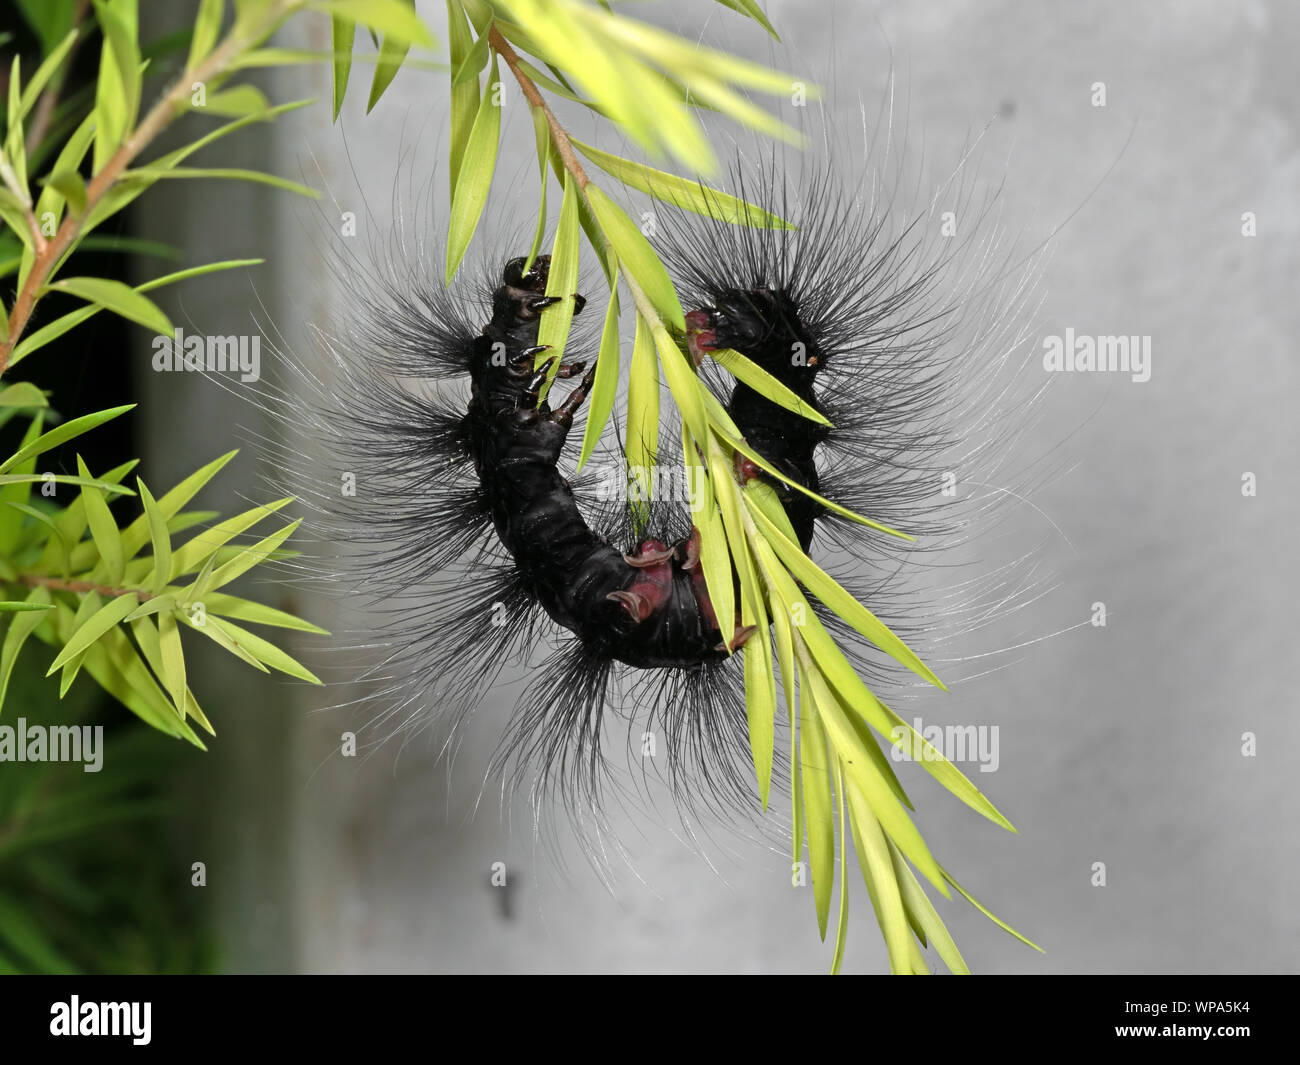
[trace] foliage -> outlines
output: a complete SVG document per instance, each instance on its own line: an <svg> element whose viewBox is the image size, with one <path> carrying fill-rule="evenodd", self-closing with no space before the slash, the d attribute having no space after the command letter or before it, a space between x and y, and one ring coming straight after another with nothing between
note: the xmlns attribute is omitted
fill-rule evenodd
<svg viewBox="0 0 1300 1065"><path fill-rule="evenodd" d="M640 442L658 437L660 381L667 384L680 420L690 483L706 484L709 500L701 512L702 566L719 617L731 617L738 575L740 614L757 632L742 652L756 784L767 805L779 691L790 718L796 864L807 846L819 927L826 935L838 854L840 909L833 969L843 958L850 837L896 972L926 971L918 946L932 942L953 971L966 969L915 874L946 896L956 883L934 859L906 811L911 806L876 738L903 743L949 791L999 825L1012 826L970 782L866 687L807 603L814 596L885 652L933 684L942 683L911 650L802 551L773 489L756 479L742 486L734 474L737 455L786 480L747 444L683 352L684 312L666 269L634 221L589 174L583 160L612 179L673 206L753 226L785 226L787 222L699 181L717 168L697 112L707 109L765 135L797 141L797 134L747 94L816 96L812 85L583 0L447 0L447 73L450 87L448 280L459 268L485 210L500 149L503 64L530 106L543 188L532 255L544 244L550 171L563 197L550 250L549 296L575 293L583 236L608 282L609 296L581 457L584 463L609 425L619 378L619 281L635 306L626 449L629 466L649 468L656 459ZM403 65L434 65L411 52L436 46L410 0L232 0L200 0L193 31L182 40L145 45L139 39L136 0L93 0L93 26L75 0L25 0L23 7L42 44L42 59L28 77L13 59L0 170L0 271L16 280L0 350L0 373L103 309L166 335L172 324L147 294L158 287L248 262L197 265L134 287L65 269L92 232L159 181L186 178L256 181L310 195L311 190L268 174L184 165L195 152L252 123L270 121L308 101L273 106L251 84L230 85L238 72L270 65L327 60L333 65L336 117L351 82L358 25L376 45L367 103L373 109ZM52 479L79 491L66 505L34 494L40 456L125 411L120 407L57 425L40 391L19 382L0 393L1 418L27 421L22 447L0 465L0 571L9 619L0 666L0 690L29 636L53 645L61 692L83 670L148 724L196 744L211 727L188 684L181 629L203 635L251 666L315 680L301 665L240 622L319 631L279 611L222 591L230 581L283 551L296 523L282 524L248 546L234 539L278 514L286 499L210 525L211 515L183 509L230 456L217 459L157 498L125 467ZM552 111L546 96L573 102L607 121L655 162L674 160L689 172L683 176L573 140ZM268 43L287 18L321 12L331 20L333 48L326 55L278 48ZM94 93L52 105L71 52L96 38L101 56ZM713 355L726 370L808 417L817 417L743 355L724 351ZM138 162L154 138L178 117L225 120L181 148ZM561 353L571 324L573 301L566 298L543 312L539 342ZM39 298L57 291L85 304L29 332ZM161 56L185 51L184 70L160 91L144 89ZM719 0L725 7L775 33L755 0ZM141 512L124 524L109 506L123 496L137 496Z"/></svg>

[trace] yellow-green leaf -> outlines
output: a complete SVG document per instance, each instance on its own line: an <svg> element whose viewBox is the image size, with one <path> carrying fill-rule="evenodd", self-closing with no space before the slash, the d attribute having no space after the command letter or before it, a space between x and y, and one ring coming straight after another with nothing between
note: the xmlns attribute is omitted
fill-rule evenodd
<svg viewBox="0 0 1300 1065"><path fill-rule="evenodd" d="M454 276L474 234L486 203L496 164L500 129L501 109L494 100L493 86L499 83L498 62L494 52L488 86L481 99L456 180L448 231L445 275L448 282Z"/></svg>
<svg viewBox="0 0 1300 1065"><path fill-rule="evenodd" d="M544 309L539 322L537 343L549 349L537 355L536 362L538 366L550 359L562 359L574 314L576 292L579 270L579 243L578 202L580 195L576 180L566 173L563 200L552 250L545 295L559 297L560 302Z"/></svg>
<svg viewBox="0 0 1300 1065"><path fill-rule="evenodd" d="M173 333L173 326L164 312L149 299L122 282L110 279L91 277L75 277L62 279L47 286L46 290L65 292L107 309L141 325L160 335L169 335Z"/></svg>
<svg viewBox="0 0 1300 1065"><path fill-rule="evenodd" d="M587 415L578 469L582 469L594 450L611 416L617 390L620 365L619 304L617 292L615 287L610 294L603 326L595 377L592 390L587 402Z"/></svg>
<svg viewBox="0 0 1300 1065"><path fill-rule="evenodd" d="M102 570L109 584L118 585L122 580L124 564L123 546L117 524L110 511L102 491L96 487L88 485L82 487L82 498L89 526L101 563L97 569ZM89 471L79 454L77 460L78 469L82 477L89 478Z"/></svg>
<svg viewBox="0 0 1300 1065"><path fill-rule="evenodd" d="M795 229L790 223L752 204L706 185L699 181L652 168L647 165L611 154L572 138L573 145L587 158L616 179L653 197L682 209L727 222L756 228Z"/></svg>
<svg viewBox="0 0 1300 1065"><path fill-rule="evenodd" d="M679 300L665 267L645 237L624 211L592 184L586 187L587 198L603 232L615 251L623 269L640 287L667 322L679 331L685 331L684 314Z"/></svg>
<svg viewBox="0 0 1300 1065"><path fill-rule="evenodd" d="M51 675L67 662L88 648L131 613L140 602L136 593L123 593L101 608L75 630L71 638L53 661L46 675Z"/></svg>

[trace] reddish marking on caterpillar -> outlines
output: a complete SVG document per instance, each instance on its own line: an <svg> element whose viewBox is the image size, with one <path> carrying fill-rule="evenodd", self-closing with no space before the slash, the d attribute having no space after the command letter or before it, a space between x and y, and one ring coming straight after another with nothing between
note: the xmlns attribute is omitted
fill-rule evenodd
<svg viewBox="0 0 1300 1065"><path fill-rule="evenodd" d="M624 555L625 560L637 570L637 576L627 589L609 593L610 598L620 602L638 622L644 621L667 606L671 598L673 581L672 568L673 550L660 541L648 538L640 543L637 556Z"/></svg>
<svg viewBox="0 0 1300 1065"><path fill-rule="evenodd" d="M685 315L688 350L697 368L703 364L706 354L716 349L716 332L711 326L709 314L702 310L693 310Z"/></svg>
<svg viewBox="0 0 1300 1065"><path fill-rule="evenodd" d="M752 460L738 451L734 457L733 463L737 478L742 485L759 476L761 472L760 467Z"/></svg>

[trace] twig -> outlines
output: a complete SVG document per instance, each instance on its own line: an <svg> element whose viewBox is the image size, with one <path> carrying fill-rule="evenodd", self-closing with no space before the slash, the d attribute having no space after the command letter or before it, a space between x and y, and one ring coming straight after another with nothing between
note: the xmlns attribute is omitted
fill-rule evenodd
<svg viewBox="0 0 1300 1065"><path fill-rule="evenodd" d="M525 97L531 105L540 109L546 118L552 137L565 168L572 174L581 189L585 190L590 180L574 151L570 138L548 105L535 84L520 68L518 55L501 34L496 26L492 25L489 32L489 43L502 57L516 78Z"/></svg>
<svg viewBox="0 0 1300 1065"><path fill-rule="evenodd" d="M547 122L551 136L564 167L573 177L584 196L590 179L575 152L570 138L532 80L520 67L518 54L493 24L489 31L489 44L503 58L519 84L522 92L531 105L541 110ZM663 325L662 320L654 304L627 271L619 271L632 296L638 312L649 325ZM608 253L610 246L606 237L604 252Z"/></svg>
<svg viewBox="0 0 1300 1065"><path fill-rule="evenodd" d="M68 213L54 236L36 252L27 280L18 294L9 317L7 336L0 341L0 376L6 370L14 347L27 325L44 286L61 259L75 243L84 221L116 182L122 173L142 150L185 109L181 101L189 94L192 81L206 81L221 74L230 61L260 36L265 23L278 19L286 6L282 2L267 12L263 24L240 36L231 35L192 70L187 70L122 143L87 186L85 208L78 214Z"/></svg>
<svg viewBox="0 0 1300 1065"><path fill-rule="evenodd" d="M25 142L25 152L29 157L43 140L52 119L57 100L81 42L80 38L73 46L61 65L59 73L41 95L34 111ZM79 30L89 10L90 0L79 0L73 16L72 28Z"/></svg>
<svg viewBox="0 0 1300 1065"><path fill-rule="evenodd" d="M101 585L91 581L39 576L31 574L20 574L13 580L17 583L33 587L44 587L59 591L65 591L80 594L96 592L105 597L115 599L126 594L133 594L142 602L154 598L153 593L139 588Z"/></svg>

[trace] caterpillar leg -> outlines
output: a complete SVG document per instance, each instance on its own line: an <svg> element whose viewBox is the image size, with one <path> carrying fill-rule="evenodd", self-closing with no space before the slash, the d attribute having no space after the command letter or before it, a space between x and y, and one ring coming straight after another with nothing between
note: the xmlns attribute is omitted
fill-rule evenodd
<svg viewBox="0 0 1300 1065"><path fill-rule="evenodd" d="M541 256L526 273L521 258L507 262L493 300L493 315L479 338L471 373L472 397L466 421L481 489L490 505L497 534L536 599L556 622L573 631L593 651L638 666L693 666L721 659L742 635L732 619L723 627L715 616L698 561L698 545L647 540L627 555L590 529L557 465L574 417L595 383L595 361L579 360L560 365L554 356L535 369L533 362L545 349L537 343L538 315L560 297L545 296L550 260ZM548 378L570 376L584 375L554 411L540 398ZM586 301L574 296L575 314Z"/></svg>

